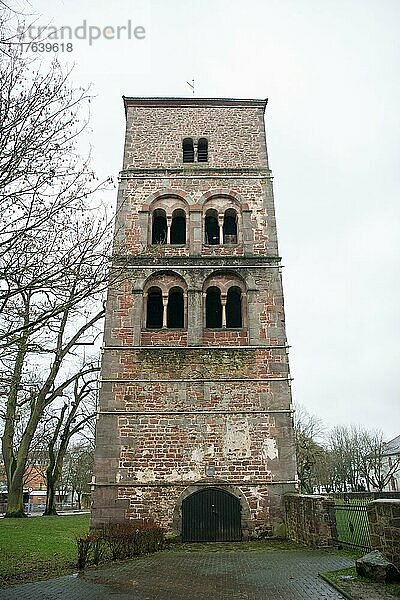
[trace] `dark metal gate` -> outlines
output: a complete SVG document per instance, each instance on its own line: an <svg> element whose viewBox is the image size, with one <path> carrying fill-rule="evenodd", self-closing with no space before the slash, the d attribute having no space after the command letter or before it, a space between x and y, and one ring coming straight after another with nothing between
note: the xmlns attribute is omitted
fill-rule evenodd
<svg viewBox="0 0 400 600"><path fill-rule="evenodd" d="M239 499L227 492L216 488L207 488L192 494L182 502L182 541L193 542L238 541L242 540L241 519L241 508Z"/></svg>
<svg viewBox="0 0 400 600"><path fill-rule="evenodd" d="M367 510L367 502L359 502L351 501L347 503L336 503L332 508L333 514L331 515L332 519L335 524L333 537L334 541L343 546L358 548L369 550L371 547L369 524Z"/></svg>

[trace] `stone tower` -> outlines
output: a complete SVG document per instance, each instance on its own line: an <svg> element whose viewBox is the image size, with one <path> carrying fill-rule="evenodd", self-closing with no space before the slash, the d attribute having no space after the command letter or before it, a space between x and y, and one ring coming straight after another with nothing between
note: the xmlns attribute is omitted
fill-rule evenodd
<svg viewBox="0 0 400 600"><path fill-rule="evenodd" d="M128 519L152 519L187 540L227 540L271 534L282 523L281 494L294 490L296 475L289 368L271 174L268 163L264 122L266 100L125 97L126 135L115 222L114 271L123 273L111 284L108 295L96 440L95 473L93 484L92 525Z"/></svg>

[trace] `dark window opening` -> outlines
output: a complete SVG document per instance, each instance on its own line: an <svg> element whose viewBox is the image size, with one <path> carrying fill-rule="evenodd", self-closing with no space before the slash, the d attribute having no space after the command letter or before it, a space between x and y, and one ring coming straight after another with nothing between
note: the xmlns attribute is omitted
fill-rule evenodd
<svg viewBox="0 0 400 600"><path fill-rule="evenodd" d="M183 293L182 289L178 288L172 288L169 293L167 309L167 328L184 328L184 300Z"/></svg>
<svg viewBox="0 0 400 600"><path fill-rule="evenodd" d="M190 163L194 162L194 148L193 139L191 138L185 138L182 145L183 147L183 162L186 163Z"/></svg>
<svg viewBox="0 0 400 600"><path fill-rule="evenodd" d="M174 212L172 219L170 237L170 244L186 244L186 220L184 212L179 210Z"/></svg>
<svg viewBox="0 0 400 600"><path fill-rule="evenodd" d="M207 162L208 160L208 142L206 138L200 138L198 142L198 162Z"/></svg>
<svg viewBox="0 0 400 600"><path fill-rule="evenodd" d="M217 245L220 243L219 228L218 220L216 211L211 211L206 214L205 219L205 243L211 245Z"/></svg>
<svg viewBox="0 0 400 600"><path fill-rule="evenodd" d="M206 328L222 328L222 314L221 293L218 287L211 287L207 289L206 298Z"/></svg>
<svg viewBox="0 0 400 600"><path fill-rule="evenodd" d="M152 244L166 244L167 240L167 222L165 213L161 210L157 210L153 213L152 234Z"/></svg>
<svg viewBox="0 0 400 600"><path fill-rule="evenodd" d="M163 307L162 294L160 288L150 288L147 297L147 310L146 327L150 329L161 329L163 325Z"/></svg>
<svg viewBox="0 0 400 600"><path fill-rule="evenodd" d="M230 210L226 211L224 216L223 231L224 244L232 243L233 244L237 243L237 218L235 210Z"/></svg>
<svg viewBox="0 0 400 600"><path fill-rule="evenodd" d="M242 328L242 318L241 295L241 289L235 286L230 288L229 289L227 294L226 313L226 328Z"/></svg>

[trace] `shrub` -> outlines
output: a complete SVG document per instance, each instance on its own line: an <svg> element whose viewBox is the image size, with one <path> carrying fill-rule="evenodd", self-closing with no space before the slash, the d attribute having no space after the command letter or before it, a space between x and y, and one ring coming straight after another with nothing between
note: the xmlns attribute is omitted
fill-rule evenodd
<svg viewBox="0 0 400 600"><path fill-rule="evenodd" d="M132 520L121 523L114 523L104 524L96 528L91 530L87 536L77 539L78 553L78 568L82 569L88 564L98 564L109 559L116 560L126 559L145 554L155 552L163 548L164 544L164 531L152 521L135 521Z"/></svg>

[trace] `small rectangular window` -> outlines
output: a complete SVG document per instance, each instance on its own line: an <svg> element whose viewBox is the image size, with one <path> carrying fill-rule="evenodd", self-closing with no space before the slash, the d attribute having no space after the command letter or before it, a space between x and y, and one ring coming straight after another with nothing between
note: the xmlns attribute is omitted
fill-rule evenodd
<svg viewBox="0 0 400 600"><path fill-rule="evenodd" d="M206 138L200 138L198 142L198 162L207 162L208 160L208 142Z"/></svg>
<svg viewBox="0 0 400 600"><path fill-rule="evenodd" d="M194 162L194 148L193 139L191 138L185 138L182 145L183 149L183 162L186 163L190 163Z"/></svg>

